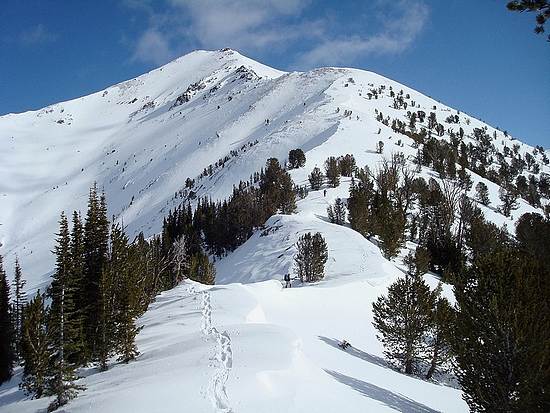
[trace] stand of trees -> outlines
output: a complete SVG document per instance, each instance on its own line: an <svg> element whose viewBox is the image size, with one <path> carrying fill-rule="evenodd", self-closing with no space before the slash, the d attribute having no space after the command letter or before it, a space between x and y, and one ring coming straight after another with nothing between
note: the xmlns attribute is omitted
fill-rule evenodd
<svg viewBox="0 0 550 413"><path fill-rule="evenodd" d="M3 267L3 260L1 255L0 257L0 330L3 334L0 334L0 383L1 383L11 378L13 371L13 365L15 360L14 343L14 330L12 320L13 321L10 303L10 289L6 273Z"/></svg>
<svg viewBox="0 0 550 413"><path fill-rule="evenodd" d="M12 298L0 256L0 326L2 330L0 341L0 381L10 379L15 361L23 365L22 387L31 397L56 396L49 409L54 410L65 404L83 389L77 382L77 368L94 362L104 371L114 355L119 362L128 363L139 355L135 340L139 330L135 322L159 292L172 288L186 277L207 284L215 284L215 269L209 258L209 254L220 256L244 243L272 214L279 213L288 214L296 211L295 190L290 176L275 159L268 159L265 168L248 182L241 182L228 200L217 202L202 198L194 211L187 205L170 212L164 221L161 233L147 240L141 233L131 243L121 225L108 221L106 196L99 193L95 185L90 190L87 212L84 218L75 210L70 221L63 212L60 217L55 249L56 263L51 284L45 293L38 292L27 304L21 267L16 259ZM296 153L299 164L305 159Z"/></svg>
<svg viewBox="0 0 550 413"><path fill-rule="evenodd" d="M389 287L387 296L382 296L373 304L374 324L385 347L385 354L388 360L408 374L422 374L429 379L438 369L447 368L450 359L470 410L477 412L517 412L521 411L546 412L550 404L550 360L548 349L550 338L550 308L547 297L550 293L550 263L547 252L550 248L550 221L537 214L524 214L517 223L515 238L476 215L473 227L477 230L469 232L468 253L453 279L456 304L453 309L439 294L439 288L431 292L421 277L430 262L427 250L419 246L415 258L409 257L409 272Z"/></svg>
<svg viewBox="0 0 550 413"><path fill-rule="evenodd" d="M350 188L350 195L348 201L349 219L351 227L366 237L377 235L380 240L380 246L387 259L396 256L405 239L405 231L407 215L412 206L413 196L413 173L405 167L405 158L401 155L394 155L390 161L385 160L380 168L376 173L372 173L368 168L358 170Z"/></svg>

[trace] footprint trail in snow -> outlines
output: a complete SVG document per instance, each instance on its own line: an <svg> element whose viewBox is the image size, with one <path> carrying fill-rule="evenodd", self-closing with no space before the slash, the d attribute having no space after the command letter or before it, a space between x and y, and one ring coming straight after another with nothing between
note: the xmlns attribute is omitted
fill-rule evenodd
<svg viewBox="0 0 550 413"><path fill-rule="evenodd" d="M211 304L210 291L204 291L201 293L202 299L202 315L201 330L204 336L207 337L211 334L212 324L211 313L212 313Z"/></svg>
<svg viewBox="0 0 550 413"><path fill-rule="evenodd" d="M216 340L216 352L214 360L216 371L210 380L208 387L208 393L213 405L217 412L229 413L233 412L230 405L227 393L226 384L232 367L233 357L230 335L225 330L222 334L214 327L212 327L212 312L210 292L204 291L202 294L202 316L201 331L207 338L213 336Z"/></svg>

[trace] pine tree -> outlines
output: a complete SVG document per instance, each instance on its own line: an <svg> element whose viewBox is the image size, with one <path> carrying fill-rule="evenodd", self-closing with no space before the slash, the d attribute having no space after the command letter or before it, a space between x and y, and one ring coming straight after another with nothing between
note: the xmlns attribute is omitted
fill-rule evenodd
<svg viewBox="0 0 550 413"><path fill-rule="evenodd" d="M328 249L325 241L319 232L312 235L312 234L308 232L300 237L296 245L297 247L297 253L294 259L294 270L295 272L302 282L314 282L324 278L324 269L326 262L328 259Z"/></svg>
<svg viewBox="0 0 550 413"><path fill-rule="evenodd" d="M406 374L411 374L415 373L423 357L424 339L429 329L431 320L432 294L416 268L413 258L409 256L409 269L406 273L404 278L400 278L388 288L388 296L380 296L373 305L373 325L378 331L377 337L384 345L384 354L390 362L403 369Z"/></svg>
<svg viewBox="0 0 550 413"><path fill-rule="evenodd" d="M66 314L65 322L67 326L67 330L71 332L70 339L67 343L66 348L67 349L66 356L67 361L76 365L81 365L85 363L86 351L85 322L85 308L82 304L83 298L86 294L86 287L84 275L85 263L84 236L84 231L81 219L78 212L74 210L72 218L72 228L70 238L69 256L70 266L66 292L68 299L71 304L72 308L70 312Z"/></svg>
<svg viewBox="0 0 550 413"><path fill-rule="evenodd" d="M23 315L22 345L23 377L20 387L28 394L35 398L41 398L47 390L47 384L49 369L49 365L52 354L50 346L51 340L51 335L47 327L48 311L44 304L44 295L38 291L37 295L33 298L25 308Z"/></svg>
<svg viewBox="0 0 550 413"><path fill-rule="evenodd" d="M550 270L535 259L518 250L517 246L503 247L499 245L497 250L479 256L465 275L465 282L455 285L455 295L457 302L457 311L451 343L457 364L456 373L466 401L473 412L547 412L550 405L550 359L548 355L548 344L550 340L550 312L548 300L550 293Z"/></svg>
<svg viewBox="0 0 550 413"><path fill-rule="evenodd" d="M12 315L10 311L10 290L6 274L3 268L3 260L0 254L0 332L0 383L8 380L12 377L13 369L13 365L15 360L14 347L14 329L12 323Z"/></svg>
<svg viewBox="0 0 550 413"><path fill-rule="evenodd" d="M338 158L338 165L341 175L347 177L351 177L356 168L356 162L354 156L350 154L346 154L346 155Z"/></svg>
<svg viewBox="0 0 550 413"><path fill-rule="evenodd" d="M111 250L110 269L112 272L111 276L115 285L116 297L113 301L116 306L115 314L113 320L116 326L116 337L112 337L108 342L116 342L116 349L119 354L119 361L126 363L134 359L139 353L135 344L135 338L138 332L138 329L135 324L139 309L138 300L139 295L137 282L139 275L139 263L138 258L133 254L136 250L130 247L127 237L124 233L123 229L117 225L113 225L111 232Z"/></svg>
<svg viewBox="0 0 550 413"><path fill-rule="evenodd" d="M19 357L21 346L22 313L27 300L24 288L27 282L23 279L21 267L17 256L16 258L13 284L14 293L13 312L13 323L15 339L15 353L17 357Z"/></svg>
<svg viewBox="0 0 550 413"><path fill-rule="evenodd" d="M323 175L321 171L318 167L315 167L312 171L308 178L312 190L318 190L321 188L323 181Z"/></svg>
<svg viewBox="0 0 550 413"><path fill-rule="evenodd" d="M518 195L516 190L511 185L507 185L505 188L501 187L499 191L499 197L502 203L499 207L499 210L504 216L509 217L512 211L518 208L518 204L517 199Z"/></svg>
<svg viewBox="0 0 550 413"><path fill-rule="evenodd" d="M329 157L325 162L325 174L329 185L334 188L338 186L340 182L340 172L337 159L334 157Z"/></svg>
<svg viewBox="0 0 550 413"><path fill-rule="evenodd" d="M289 150L288 161L290 169L293 169L302 167L305 165L306 159L305 155L302 149L294 149L290 151Z"/></svg>
<svg viewBox="0 0 550 413"><path fill-rule="evenodd" d="M449 301L441 296L441 283L432 294L433 306L431 313L431 321L429 330L425 339L427 358L429 362L429 367L426 375L426 379L430 380L436 372L449 362L451 358L451 352L449 340L452 328L453 311Z"/></svg>
<svg viewBox="0 0 550 413"><path fill-rule="evenodd" d="M523 251L533 256L538 261L550 269L550 254L547 253L550 251L550 219L536 213L524 213L518 220L516 224L516 229L515 233L519 248Z"/></svg>
<svg viewBox="0 0 550 413"><path fill-rule="evenodd" d="M269 158L266 164L265 172L262 174L259 186L263 202L263 206L266 218L280 210L283 214L289 214L294 212L296 208L295 201L295 195L291 178L289 174L282 169L277 159Z"/></svg>
<svg viewBox="0 0 550 413"><path fill-rule="evenodd" d="M125 281L125 274L128 270L128 240L120 226L114 223L111 228L110 235L108 257L106 264L103 267L99 285L98 333L96 338L97 356L101 370L107 370L109 359L116 349L117 331L116 327L118 306L122 304L118 301L126 292L122 290L127 288ZM127 310L127 305L123 304L124 310Z"/></svg>
<svg viewBox="0 0 550 413"><path fill-rule="evenodd" d="M370 178L368 168L360 169L357 173L357 181L352 179L348 201L349 220L351 228L358 232L365 237L372 235L373 231L371 207L374 189L373 183Z"/></svg>
<svg viewBox="0 0 550 413"><path fill-rule="evenodd" d="M82 291L83 295L80 299L84 305L84 310L85 314L84 321L85 331L87 360L91 360L97 357L97 341L99 337L99 319L98 315L101 314L100 304L102 301L100 286L104 272L108 257L109 227L109 222L107 218L107 213L106 200L104 195L98 196L96 184L90 190L87 213L84 228L84 283L85 287Z"/></svg>
<svg viewBox="0 0 550 413"><path fill-rule="evenodd" d="M281 180L281 193L279 203L279 209L282 214L291 214L296 211L296 207L295 194L292 180L289 174L285 171L282 175Z"/></svg>
<svg viewBox="0 0 550 413"><path fill-rule="evenodd" d="M334 223L338 225L344 225L346 218L346 209L344 203L341 198L336 198L334 206L329 205L327 209L327 214L329 219L331 223Z"/></svg>
<svg viewBox="0 0 550 413"><path fill-rule="evenodd" d="M515 0L507 3L507 7L510 11L525 12L523 11L532 12L537 12L536 21L536 25L534 31L538 34L544 33L544 25L549 18L550 20L550 3L546 0ZM547 39L550 43L550 34Z"/></svg>
<svg viewBox="0 0 550 413"><path fill-rule="evenodd" d="M211 285L215 284L215 277L216 273L214 265L209 261L208 256L201 252L196 254L191 258L190 267L190 279L199 282L203 284Z"/></svg>
<svg viewBox="0 0 550 413"><path fill-rule="evenodd" d="M475 196L476 201L482 204L483 205L488 206L490 203L489 197L489 193L487 185L482 182L480 182L475 186L476 191Z"/></svg>
<svg viewBox="0 0 550 413"><path fill-rule="evenodd" d="M405 234L406 220L402 212L397 206L393 205L391 201L387 199L384 199L379 202L375 213L376 231L380 238L380 247L386 258L390 259L398 255L398 253L405 240Z"/></svg>
<svg viewBox="0 0 550 413"><path fill-rule="evenodd" d="M54 251L56 256L56 266L51 285L48 291L48 295L51 299L51 305L48 320L48 331L51 342L51 348L53 352L50 362L50 377L47 384L47 394L57 396L47 410L52 411L64 405L74 398L82 387L75 384L76 377L74 371L74 366L66 358L74 348L74 343L79 340L80 330L74 328L74 324L66 322L70 319L74 319L75 308L76 304L70 288L70 281L72 264L71 259L71 242L67 217L62 212L60 220L60 227Z"/></svg>

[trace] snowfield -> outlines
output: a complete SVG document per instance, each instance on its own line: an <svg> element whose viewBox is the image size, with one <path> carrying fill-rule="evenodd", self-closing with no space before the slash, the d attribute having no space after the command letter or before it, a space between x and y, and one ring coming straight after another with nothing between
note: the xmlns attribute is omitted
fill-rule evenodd
<svg viewBox="0 0 550 413"><path fill-rule="evenodd" d="M195 196L227 197L235 184L260 170L269 156L284 161L290 149L303 148L307 161L304 168L289 171L296 185L307 185L307 176L316 165L322 169L326 157L353 154L359 166L375 168L384 157L399 151L409 159L416 153L411 140L376 121L375 109L404 120L403 111L390 108L391 98L366 99L369 88L384 85L410 95L423 110L436 112L440 121L455 110L398 83L370 72L355 69L323 68L304 73L286 73L262 65L231 50L193 52L147 74L93 94L36 111L0 117L0 248L9 275L17 253L31 292L46 286L55 260L51 252L61 209L85 211L89 186L95 181L106 193L111 215L123 222L131 236L143 231L147 237L159 231L164 215L182 201L186 178L195 179ZM113 362L109 371L85 370L81 381L87 388L61 412L388 412L395 411L420 413L469 411L460 391L447 376L434 383L401 374L386 364L372 324L372 304L402 272L399 263L387 261L375 245L348 227L330 224L325 208L338 197L347 198L350 178L342 178L338 188L310 192L306 198L298 201L298 214L273 216L249 240L232 253L216 262L218 286L207 287L190 281L160 295L139 322L143 327L136 342L141 355L127 366ZM326 238L329 254L324 281L303 287L294 279L292 289L282 289L281 278L291 270L297 238L304 233L319 231ZM46 409L49 399L29 400L17 387L21 374L20 368L13 380L0 386L0 412L34 412ZM519 215L537 210L522 200L510 219L498 214L498 186L472 173L473 187L481 180L488 184L492 206L482 209L489 220L512 229ZM461 123L466 135L486 124L461 112ZM519 153L532 152L533 148L498 132L497 146L520 144ZM223 167L213 167L213 175L200 178L203 169L229 155ZM354 346L345 352L336 344L345 338ZM377 141L384 141L384 155L374 152ZM436 174L424 167L419 175L428 178ZM437 279L427 275L430 285L436 287ZM444 294L452 299L451 289L445 285ZM549 166L541 166L541 172L550 172ZM490 136L497 129L487 125Z"/></svg>

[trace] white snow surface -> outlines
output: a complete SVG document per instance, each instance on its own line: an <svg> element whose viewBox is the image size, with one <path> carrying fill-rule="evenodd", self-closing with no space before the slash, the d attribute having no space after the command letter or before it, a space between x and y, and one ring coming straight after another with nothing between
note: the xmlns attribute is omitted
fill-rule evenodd
<svg viewBox="0 0 550 413"><path fill-rule="evenodd" d="M303 148L307 159L305 167L290 171L295 184L306 185L308 174L328 157L353 153L358 165L376 168L383 157L398 151L411 158L416 152L410 140L376 121L375 109L404 120L404 112L390 108L392 98L366 99L367 90L382 85L409 94L428 115L435 104L439 122L455 110L398 83L371 72L354 69L324 68L302 73L285 73L262 65L231 50L193 52L147 74L81 98L34 111L0 117L0 252L10 275L15 254L20 258L30 292L46 286L54 261L51 252L60 212L76 209L85 213L88 190L94 180L107 196L110 214L123 222L131 236L143 231L147 237L158 232L167 211L182 202L175 194L184 187L186 177L196 179L195 192L220 200L230 194L233 186L260 169L271 156L284 161L290 149ZM85 370L81 381L88 389L60 411L81 412L366 412L467 412L460 390L447 383L429 382L399 373L386 364L372 322L372 304L401 273L398 265L385 259L376 246L348 227L329 223L325 209L336 197L347 198L350 180L344 177L338 188L310 192L306 198L298 201L298 214L274 216L242 246L216 263L218 285L209 287L188 281L160 295L139 321L143 328L136 341L141 355L128 365L113 363L108 371ZM325 279L317 284L283 289L280 280L291 269L296 240L303 233L320 231L328 243L329 255ZM0 412L34 412L46 407L49 399L31 400L16 388L21 375L20 368L13 380L0 386ZM510 219L498 214L498 186L472 173L474 185L481 180L488 184L492 206L482 209L489 220L512 229L519 215L536 210L523 201ZM475 127L487 126L490 136L495 129L461 112L460 123L468 137ZM213 176L197 179L204 168L232 152L236 151L223 168L214 168ZM520 144L520 154L534 149L498 131L497 146ZM354 346L345 353L336 344L345 338ZM385 142L384 156L374 152L378 140ZM187 102L173 106L185 91ZM434 288L438 280L427 274L428 283ZM423 168L421 176L435 176L433 171ZM452 290L446 285L443 292L452 300Z"/></svg>

